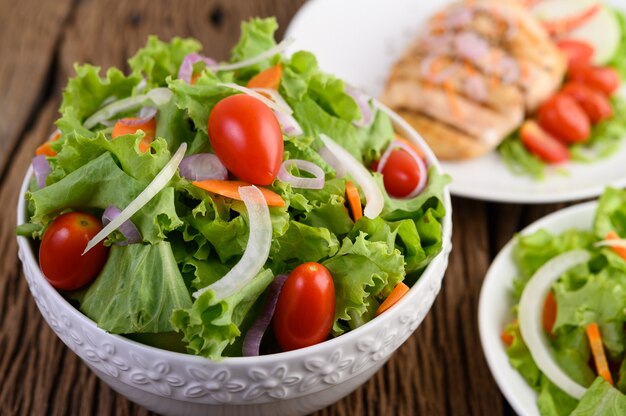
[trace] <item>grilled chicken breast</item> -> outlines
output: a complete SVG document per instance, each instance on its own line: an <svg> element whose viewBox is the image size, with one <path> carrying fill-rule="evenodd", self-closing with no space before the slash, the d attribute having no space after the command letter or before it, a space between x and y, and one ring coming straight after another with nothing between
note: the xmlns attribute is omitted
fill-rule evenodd
<svg viewBox="0 0 626 416"><path fill-rule="evenodd" d="M566 70L566 61L541 25L528 11L511 1L489 0L474 0L451 5L430 19L425 30L411 45L392 69L381 100L405 116L424 137L441 159L465 159L479 156L493 149L523 122L524 115L532 112L558 89Z"/></svg>

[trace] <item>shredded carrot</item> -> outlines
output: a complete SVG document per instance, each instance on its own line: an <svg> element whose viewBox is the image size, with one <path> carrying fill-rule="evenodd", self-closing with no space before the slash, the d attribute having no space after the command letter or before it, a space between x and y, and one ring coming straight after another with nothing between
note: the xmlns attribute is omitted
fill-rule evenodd
<svg viewBox="0 0 626 416"><path fill-rule="evenodd" d="M454 89L452 82L450 80L446 80L443 85L448 101L449 106L452 113L455 118L460 119L463 115L460 108Z"/></svg>
<svg viewBox="0 0 626 416"><path fill-rule="evenodd" d="M35 152L37 156L43 155L51 157L56 156L57 152L51 148L51 143L59 139L61 135L60 131L57 130L49 136L48 140L37 148Z"/></svg>
<svg viewBox="0 0 626 416"><path fill-rule="evenodd" d="M191 85L195 85L198 79L200 78L201 74L202 73L197 73L192 75L190 82Z"/></svg>
<svg viewBox="0 0 626 416"><path fill-rule="evenodd" d="M362 205L360 199L359 193L357 187L350 181L346 181L346 197L355 222L359 220L363 216Z"/></svg>
<svg viewBox="0 0 626 416"><path fill-rule="evenodd" d="M586 331L598 375L604 378L608 382L613 386L613 381L604 350L598 324L596 323L592 323L586 326Z"/></svg>
<svg viewBox="0 0 626 416"><path fill-rule="evenodd" d="M505 330L501 332L500 337L501 341L508 347L511 346L514 340L514 337Z"/></svg>
<svg viewBox="0 0 626 416"><path fill-rule="evenodd" d="M394 288L387 298L383 302L376 311L376 316L377 316L386 311L400 300L409 290L408 286L402 282L399 282Z"/></svg>
<svg viewBox="0 0 626 416"><path fill-rule="evenodd" d="M115 123L112 133L112 139L125 135L133 134L140 130L144 131L144 136L139 144L139 150L143 153L149 151L151 144L154 140L156 132L156 120L153 118L146 122L141 124L129 126L129 125L123 123L123 120L137 120L137 118L126 118Z"/></svg>
<svg viewBox="0 0 626 416"><path fill-rule="evenodd" d="M544 304L542 317L543 327L548 334L552 335L553 328L556 320L557 306L554 294L551 290L546 297Z"/></svg>
<svg viewBox="0 0 626 416"><path fill-rule="evenodd" d="M598 13L603 6L597 3L596 3L576 14L562 19L551 21L547 21L543 22L543 25L550 35L560 35L571 31L582 25Z"/></svg>
<svg viewBox="0 0 626 416"><path fill-rule="evenodd" d="M239 192L240 187L250 186L252 184L242 181L216 180L206 180L202 181L196 181L192 182L193 185L206 191L230 198L232 199L241 200ZM262 193L266 201L268 206L284 206L285 203L281 196L266 188L262 187L257 187Z"/></svg>
<svg viewBox="0 0 626 416"><path fill-rule="evenodd" d="M280 84L281 79L282 75L282 65L277 65L260 72L250 79L246 86L249 88L267 88L277 90Z"/></svg>
<svg viewBox="0 0 626 416"><path fill-rule="evenodd" d="M626 247L611 246L611 249L617 254L621 257L626 260ZM620 239L619 235L615 232L614 231L610 231L606 234L605 239L608 240L618 240Z"/></svg>
<svg viewBox="0 0 626 416"><path fill-rule="evenodd" d="M412 148L420 158L425 159L425 156L423 151L416 144L409 140L397 134L395 134L395 139L402 142Z"/></svg>

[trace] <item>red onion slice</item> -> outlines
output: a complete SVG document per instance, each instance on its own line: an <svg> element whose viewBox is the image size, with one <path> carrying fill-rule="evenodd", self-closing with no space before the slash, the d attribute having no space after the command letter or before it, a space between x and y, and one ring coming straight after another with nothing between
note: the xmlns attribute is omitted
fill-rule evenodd
<svg viewBox="0 0 626 416"><path fill-rule="evenodd" d="M45 155L41 155L33 157L32 164L37 184L40 189L44 188L46 185L46 177L50 174L52 170L48 161L47 160Z"/></svg>
<svg viewBox="0 0 626 416"><path fill-rule="evenodd" d="M130 127L134 127L146 124L155 117L157 113L157 109L153 107L143 107L139 112L136 118L124 118L119 120L120 123Z"/></svg>
<svg viewBox="0 0 626 416"><path fill-rule="evenodd" d="M415 161L418 167L419 173L419 180L414 190L405 197L407 199L413 198L419 194L426 186L428 173L425 163L422 159L410 146L399 140L396 140L391 143L383 154L378 164L377 172L382 173L392 152L397 149L401 149L407 152Z"/></svg>
<svg viewBox="0 0 626 416"><path fill-rule="evenodd" d="M297 159L291 159L283 162L280 167L277 178L282 181L291 184L292 187L306 189L321 189L324 187L325 179L325 175L322 169L314 163L308 161ZM308 172L315 176L314 178L309 178L297 177L288 172L288 168L294 165L300 170Z"/></svg>
<svg viewBox="0 0 626 416"><path fill-rule="evenodd" d="M489 45L485 39L473 32L465 31L467 32L462 32L456 35L454 39L454 44L456 51L460 57L472 62L478 62L484 58L489 54Z"/></svg>
<svg viewBox="0 0 626 416"><path fill-rule="evenodd" d="M345 176L347 172L345 165L341 163L341 162L334 153L329 150L325 145L318 150L318 153L326 163L328 163L336 172L336 177L341 178Z"/></svg>
<svg viewBox="0 0 626 416"><path fill-rule="evenodd" d="M247 332L243 342L243 356L258 356L261 342L264 335L273 317L280 293L284 284L288 277L287 275L282 274L276 276L270 285L266 300L265 299L264 308L261 314Z"/></svg>
<svg viewBox="0 0 626 416"><path fill-rule="evenodd" d="M360 90L346 84L345 90L346 94L353 98L359 109L361 113L361 117L359 120L353 121L353 124L358 127L367 127L372 122L373 118L373 111L369 104L369 97Z"/></svg>
<svg viewBox="0 0 626 416"><path fill-rule="evenodd" d="M199 181L212 179L225 180L228 178L228 171L216 155L208 153L201 153L188 156L184 158L179 166L179 172L181 176L191 181Z"/></svg>
<svg viewBox="0 0 626 416"><path fill-rule="evenodd" d="M192 82L191 81L193 70L193 65L198 62L204 62L206 66L210 68L214 68L217 66L217 62L210 58L201 55L196 53L191 53L186 55L181 64L178 74L178 78L183 80L188 83Z"/></svg>
<svg viewBox="0 0 626 416"><path fill-rule="evenodd" d="M118 230L123 234L126 239L125 241L116 242L113 244L120 246L125 246L129 244L134 244L142 242L142 237L140 232L130 219L124 222L119 226ZM112 205L106 208L102 216L102 222L105 227L108 224L121 214L121 210L115 206Z"/></svg>
<svg viewBox="0 0 626 416"><path fill-rule="evenodd" d="M442 83L446 80L450 78L453 73L457 68L457 65L452 63L440 71L434 72L432 67L436 60L440 58L440 55L431 54L425 58L422 62L420 66L420 70L422 77L426 78L430 82L438 85Z"/></svg>
<svg viewBox="0 0 626 416"><path fill-rule="evenodd" d="M278 91L268 88L252 88L252 90L268 96L279 106L289 110L290 113L274 110L274 113L279 123L284 134L290 137L295 137L303 134L303 130L295 118L291 115L293 111L289 105L280 94Z"/></svg>

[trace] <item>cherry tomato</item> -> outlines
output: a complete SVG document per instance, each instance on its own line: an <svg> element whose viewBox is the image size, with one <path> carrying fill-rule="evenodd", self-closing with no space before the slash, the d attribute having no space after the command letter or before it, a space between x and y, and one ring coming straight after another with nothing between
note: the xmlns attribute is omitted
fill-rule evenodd
<svg viewBox="0 0 626 416"><path fill-rule="evenodd" d="M613 111L609 99L600 92L581 83L573 82L569 82L562 90L562 92L568 95L578 102L588 116L592 123L598 123L598 122L612 117Z"/></svg>
<svg viewBox="0 0 626 416"><path fill-rule="evenodd" d="M54 220L46 230L43 236L39 252L39 260L42 271L49 283L56 288L64 290L75 290L91 282L99 273L103 267L108 257L108 248L102 243L98 245L85 254L81 255L90 239L104 227L99 219L90 214L79 212L70 212L61 215Z"/></svg>
<svg viewBox="0 0 626 416"><path fill-rule="evenodd" d="M283 351L287 351L302 348L316 344L326 340L330 332L334 318L335 306L335 292L333 279L329 271L320 263L308 262L297 267L291 272L284 285L279 296L273 319L273 327L278 342Z"/></svg>
<svg viewBox="0 0 626 416"><path fill-rule="evenodd" d="M528 120L523 125L520 132L520 137L522 142L530 152L536 155L543 160L550 163L560 163L570 159L570 153L566 146L546 132L534 121Z"/></svg>
<svg viewBox="0 0 626 416"><path fill-rule="evenodd" d="M420 176L417 164L411 155L403 150L399 149L391 152L390 156L382 171L385 188L390 195L397 198L406 197L415 189L419 182Z"/></svg>
<svg viewBox="0 0 626 416"><path fill-rule="evenodd" d="M580 66L572 69L569 73L569 79L578 82L585 84L590 87L598 90L608 96L612 95L619 87L620 83L619 75L615 69L607 67Z"/></svg>
<svg viewBox="0 0 626 416"><path fill-rule="evenodd" d="M573 68L582 65L590 65L594 52L593 47L588 43L583 41L571 39L564 39L557 42L558 48L566 55L568 62L568 68Z"/></svg>
<svg viewBox="0 0 626 416"><path fill-rule="evenodd" d="M589 118L579 104L570 96L563 93L558 93L541 105L538 112L539 122L541 127L556 137L570 143L583 142L587 140L590 136L590 131L591 127Z"/></svg>
<svg viewBox="0 0 626 416"><path fill-rule="evenodd" d="M281 128L274 113L261 101L248 95L238 94L226 98L218 102L210 113L208 123L209 140L213 149L226 168L241 180L258 185L270 185L276 176L282 162L284 146Z"/></svg>

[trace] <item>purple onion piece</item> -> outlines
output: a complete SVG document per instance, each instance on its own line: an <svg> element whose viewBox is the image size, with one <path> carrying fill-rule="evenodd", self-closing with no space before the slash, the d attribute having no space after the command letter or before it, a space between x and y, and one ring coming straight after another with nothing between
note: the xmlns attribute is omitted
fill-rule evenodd
<svg viewBox="0 0 626 416"><path fill-rule="evenodd" d="M308 161L297 159L291 159L283 162L280 167L277 177L279 180L291 184L293 188L311 189L323 189L325 182L325 175L323 170L317 165ZM313 178L309 178L297 177L291 174L288 169L290 166L296 166L299 170L307 172L315 176Z"/></svg>
<svg viewBox="0 0 626 416"><path fill-rule="evenodd" d="M41 155L33 157L32 164L37 184L40 189L44 188L46 185L46 177L50 174L52 170L48 161L47 160L45 155Z"/></svg>
<svg viewBox="0 0 626 416"><path fill-rule="evenodd" d="M369 104L369 97L365 94L359 90L355 88L350 86L346 86L345 91L349 96L353 98L359 109L361 113L361 119L352 123L358 127L366 127L372 122L373 118L373 112Z"/></svg>
<svg viewBox="0 0 626 416"><path fill-rule="evenodd" d="M225 180L228 178L228 172L226 168L215 154L207 153L201 153L188 156L183 159L179 166L180 175L185 178L192 181L199 181L212 179Z"/></svg>
<svg viewBox="0 0 626 416"><path fill-rule="evenodd" d="M124 236L126 239L125 241L117 242L113 244L120 246L125 246L129 244L134 244L142 242L142 237L140 232L131 220L126 220L118 229ZM102 222L104 226L105 226L118 216L119 216L122 211L115 206L111 205L112 206L107 207L102 216Z"/></svg>
<svg viewBox="0 0 626 416"><path fill-rule="evenodd" d="M193 70L193 65L197 62L203 61L207 67L212 68L217 66L217 62L210 58L201 55L196 53L191 53L186 55L181 64L178 74L178 78L190 83L192 78Z"/></svg>
<svg viewBox="0 0 626 416"><path fill-rule="evenodd" d="M287 275L282 274L276 276L270 285L263 311L247 332L243 342L243 356L258 356L261 342L264 335L273 317L280 293L284 284L288 277Z"/></svg>

